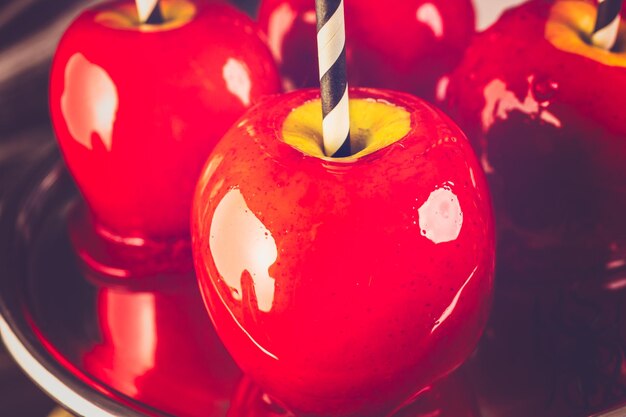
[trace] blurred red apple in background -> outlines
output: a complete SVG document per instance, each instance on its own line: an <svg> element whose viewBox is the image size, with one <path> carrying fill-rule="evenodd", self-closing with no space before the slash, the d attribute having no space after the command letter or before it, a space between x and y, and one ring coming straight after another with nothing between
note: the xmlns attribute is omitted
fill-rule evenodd
<svg viewBox="0 0 626 417"><path fill-rule="evenodd" d="M471 0L392 0L384 2L372 0L345 0L346 31L346 52L350 86L378 87L410 92L432 101L437 97L437 88L445 90L448 75L459 62L475 31L475 16ZM318 86L318 79L315 2L311 0L263 0L260 5L259 20L261 27L267 34L269 45L278 63L287 89Z"/></svg>
<svg viewBox="0 0 626 417"><path fill-rule="evenodd" d="M457 71L452 76L448 91L448 110L464 129L478 153L491 186L498 228L498 285L490 327L490 338L486 339L479 356L484 369L490 409L504 409L503 414L511 417L589 415L624 400L625 312L623 305L626 277L626 164L626 120L621 114L625 104L626 75L625 32L622 24L615 51L605 51L589 43L596 18L596 2L575 0L544 1L534 0L506 12L497 23L474 39ZM508 402L523 392L530 398L514 411Z"/></svg>
<svg viewBox="0 0 626 417"><path fill-rule="evenodd" d="M595 23L596 7L588 1L566 0L548 2L536 0L509 11L490 29L476 37L463 62L451 79L448 97L449 110L465 130L477 151L491 183L499 226L499 259L507 270L506 275L524 276L528 279L571 279L598 274L626 236L626 120L621 114L626 102L626 56L620 49L624 39L624 29L620 33L617 52L606 51L587 43Z"/></svg>
<svg viewBox="0 0 626 417"><path fill-rule="evenodd" d="M196 269L205 301L220 337L240 367L274 398L299 413L326 416L384 416L429 384L458 367L473 350L485 324L491 300L494 246L490 199L481 169L463 133L444 115L419 99L406 94L364 89L351 90L352 147L355 154L345 159L324 158L321 149L321 106L317 90L306 90L269 99L251 110L221 140L210 157L199 182L192 211L192 237Z"/></svg>

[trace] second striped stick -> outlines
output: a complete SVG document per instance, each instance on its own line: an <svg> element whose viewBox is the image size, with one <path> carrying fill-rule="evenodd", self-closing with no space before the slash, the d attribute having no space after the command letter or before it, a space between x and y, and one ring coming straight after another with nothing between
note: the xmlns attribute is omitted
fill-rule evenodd
<svg viewBox="0 0 626 417"><path fill-rule="evenodd" d="M599 0L597 18L593 34L591 39L593 44L606 50L612 50L614 47L618 36L620 23L621 20L620 15L622 4L622 0Z"/></svg>
<svg viewBox="0 0 626 417"><path fill-rule="evenodd" d="M162 14L160 2L159 0L136 0L136 4L138 12L140 22L148 24L159 24L163 23L164 19Z"/></svg>

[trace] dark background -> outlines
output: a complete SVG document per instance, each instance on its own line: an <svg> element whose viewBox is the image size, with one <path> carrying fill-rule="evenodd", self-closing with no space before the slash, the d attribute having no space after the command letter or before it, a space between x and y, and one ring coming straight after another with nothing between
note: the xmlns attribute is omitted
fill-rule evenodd
<svg viewBox="0 0 626 417"><path fill-rule="evenodd" d="M2 207L2 199L9 185L29 164L39 147L54 139L49 119L47 104L48 76L51 60L57 43L65 28L82 9L97 2L93 0L0 0L0 211ZM19 370L0 343L0 417L45 417L55 405ZM236 4L253 16L256 8L257 0L233 0Z"/></svg>

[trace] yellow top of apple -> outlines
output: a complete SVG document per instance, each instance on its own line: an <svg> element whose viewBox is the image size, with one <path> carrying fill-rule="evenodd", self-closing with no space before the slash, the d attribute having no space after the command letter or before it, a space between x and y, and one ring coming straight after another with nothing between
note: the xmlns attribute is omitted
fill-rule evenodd
<svg viewBox="0 0 626 417"><path fill-rule="evenodd" d="M137 9L135 5L130 3L116 5L111 9L100 12L94 20L99 23L112 28L131 30L138 30L144 32L150 32L165 31L181 27L191 20L196 14L196 8L194 4L187 0L161 0L160 3L164 22L160 24L146 24L140 21Z"/></svg>
<svg viewBox="0 0 626 417"><path fill-rule="evenodd" d="M590 41L597 17L597 8L590 3L578 0L562 0L556 2L552 7L546 26L545 33L546 39L556 47L566 52L577 54L610 66L619 66L626 67L626 51L623 46L623 42L617 42L618 50L608 51L592 45ZM621 21L619 30L618 39L626 39L626 27Z"/></svg>
<svg viewBox="0 0 626 417"><path fill-rule="evenodd" d="M359 99L350 99L350 136L352 151L352 155L345 158L331 158L335 160L342 160L355 159L375 152L401 139L409 133L411 126L410 114L406 109L381 100ZM322 107L320 98L305 103L291 111L285 121L282 128L282 139L288 144L308 155L326 159L323 149L322 120Z"/></svg>

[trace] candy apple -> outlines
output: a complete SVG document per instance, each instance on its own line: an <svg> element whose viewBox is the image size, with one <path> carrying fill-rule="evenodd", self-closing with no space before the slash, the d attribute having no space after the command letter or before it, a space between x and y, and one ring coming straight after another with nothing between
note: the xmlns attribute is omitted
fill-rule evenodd
<svg viewBox="0 0 626 417"><path fill-rule="evenodd" d="M464 376L462 372L456 372L423 389L414 402L393 415L395 417L480 417L475 396L469 382ZM296 417L293 413L276 404L248 377L243 377L233 397L228 417Z"/></svg>
<svg viewBox="0 0 626 417"><path fill-rule="evenodd" d="M278 402L303 415L338 416L384 416L429 384L458 367L473 350L488 315L492 285L494 245L490 199L481 169L463 133L447 117L421 100L407 94L368 89L352 89L350 106L353 156L337 159L324 157L321 148L321 107L318 90L305 90L269 99L249 111L216 146L199 180L192 211L192 243L196 269L205 302L218 333L239 366Z"/></svg>
<svg viewBox="0 0 626 417"><path fill-rule="evenodd" d="M99 5L86 11L76 19L63 36L53 61L50 84L50 110L59 144L66 162L92 213L100 236L110 241L140 245L147 240L189 239L189 215L194 186L203 164L216 142L243 112L263 95L278 92L280 83L273 59L250 19L233 7L221 2L166 0L161 1L165 22L157 25L140 24L134 2L123 0Z"/></svg>
<svg viewBox="0 0 626 417"><path fill-rule="evenodd" d="M563 0L552 2L535 0L510 10L493 26L474 40L460 66L451 79L448 94L449 109L472 141L491 182L499 228L500 259L507 276L520 275L537 280L595 276L626 234L626 120L620 111L626 104L626 53L624 49L626 33L622 26L615 51L606 51L589 43L596 16L596 5L587 1Z"/></svg>
<svg viewBox="0 0 626 417"><path fill-rule="evenodd" d="M471 0L392 0L384 2L373 0L345 0L346 31L346 52L350 85L386 88L409 92L431 100L436 98L438 85L443 92L446 85L446 76L457 65L475 30L475 17ZM318 85L318 67L314 64L316 55L316 25L315 2L311 0L262 0L259 12L259 21L268 38L268 43L279 65L287 88L313 86Z"/></svg>
<svg viewBox="0 0 626 417"><path fill-rule="evenodd" d="M495 25L475 38L458 70L452 75L448 93L449 111L467 131L490 181L498 223L498 288L489 340L481 349L484 376L488 374L490 398L519 398L520 393L527 395L517 413L507 409L505 416L543 415L547 416L590 415L608 406L624 393L623 364L623 314L614 314L615 306L623 304L624 293L606 290L623 288L626 224L623 214L626 208L626 123L618 110L626 104L622 91L626 86L626 59L623 26L614 51L605 51L589 44L596 16L595 1L554 1L531 1L505 13Z"/></svg>

